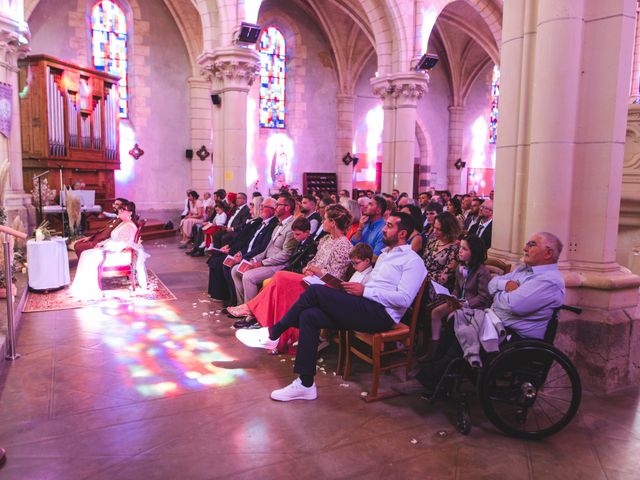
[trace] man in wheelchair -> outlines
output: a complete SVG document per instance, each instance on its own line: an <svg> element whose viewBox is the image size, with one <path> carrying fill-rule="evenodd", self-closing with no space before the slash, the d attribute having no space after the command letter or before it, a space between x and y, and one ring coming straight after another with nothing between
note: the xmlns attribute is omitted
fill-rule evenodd
<svg viewBox="0 0 640 480"><path fill-rule="evenodd" d="M493 301L490 309L505 329L514 335L523 338L543 339L550 319L554 310L562 305L565 291L564 280L558 269L557 262L563 247L561 241L553 234L546 232L539 232L534 234L524 247L524 263L508 274L495 277L489 282L489 291L493 296ZM454 312L449 317L443 329L437 351L432 360L421 368L413 380L392 386L393 390L402 394L433 393L438 383L452 360L462 357L464 353L454 329ZM465 311L466 315L482 314L477 311ZM481 343L476 333L475 342ZM469 338L463 338L463 343L469 342Z"/></svg>

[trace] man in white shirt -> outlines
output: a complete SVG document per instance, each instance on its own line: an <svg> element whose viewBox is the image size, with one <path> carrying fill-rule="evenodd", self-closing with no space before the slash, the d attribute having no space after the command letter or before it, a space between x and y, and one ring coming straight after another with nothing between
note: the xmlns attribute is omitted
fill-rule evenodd
<svg viewBox="0 0 640 480"><path fill-rule="evenodd" d="M279 336L290 327L298 327L300 331L294 371L301 376L288 386L271 392L271 399L285 401L300 399L312 400L318 397L314 380L320 329L326 328L334 330L355 330L370 333L386 332L399 322L414 300L426 276L426 269L422 260L405 241L414 228L412 218L407 213L397 212L390 215L383 229L384 241L387 246L378 257L375 267L366 285L354 282L343 282L341 290L321 285L311 285L277 324L272 327L255 330L239 330L236 334L237 338L248 346L272 349L277 345Z"/></svg>

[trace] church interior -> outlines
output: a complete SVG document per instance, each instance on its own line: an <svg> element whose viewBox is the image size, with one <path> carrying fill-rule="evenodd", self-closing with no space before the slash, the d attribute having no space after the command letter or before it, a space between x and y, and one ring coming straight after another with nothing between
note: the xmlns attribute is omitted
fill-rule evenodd
<svg viewBox="0 0 640 480"><path fill-rule="evenodd" d="M0 350L6 358L0 367L0 478L14 479L248 478L252 477L385 478L637 478L640 415L640 2L629 0L0 0L0 236L4 245L0 278ZM291 191L305 196L346 191L358 203L367 193L401 193L416 207L422 194L478 197L493 213L489 257L514 272L536 232L551 232L565 245L555 262L564 282L564 303L581 311L561 311L554 343L579 374L582 401L569 426L539 441L515 438L495 428L472 384L468 396L471 433L460 433L460 413L453 402L395 395L371 402L372 367L355 360L349 379L344 376L342 335L317 355L316 401L281 403L267 398L274 387L289 381L296 362L290 351L272 355L240 345L227 305L211 294L210 262L179 248L189 236L190 191L205 199L220 190L245 193L247 207L255 191L265 198ZM70 299L67 287L79 271L81 256L72 242L133 220L137 249L127 248L122 261L100 256L96 289L109 290L99 302ZM380 376L381 392L402 379L401 367ZM114 208L120 199L133 207Z"/></svg>

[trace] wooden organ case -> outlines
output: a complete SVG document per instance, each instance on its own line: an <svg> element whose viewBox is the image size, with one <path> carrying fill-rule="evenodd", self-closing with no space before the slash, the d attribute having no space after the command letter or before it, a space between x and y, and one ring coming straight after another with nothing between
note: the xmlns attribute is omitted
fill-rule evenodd
<svg viewBox="0 0 640 480"><path fill-rule="evenodd" d="M48 170L49 187L60 192L60 178L68 186L80 181L85 184L85 189L96 191L96 203L109 210L115 194L114 171L120 169L119 142L119 114L118 77L91 69L85 68L44 55L29 56L19 62L21 127L24 183L26 191L31 191L34 176Z"/></svg>

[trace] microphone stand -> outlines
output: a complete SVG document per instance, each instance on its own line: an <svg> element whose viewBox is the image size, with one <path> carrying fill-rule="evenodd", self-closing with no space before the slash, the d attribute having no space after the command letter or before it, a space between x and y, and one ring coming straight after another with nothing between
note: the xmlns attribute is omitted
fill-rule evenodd
<svg viewBox="0 0 640 480"><path fill-rule="evenodd" d="M68 224L67 219L65 216L66 192L65 193L65 202L63 202L63 192L64 188L63 179L63 168L64 168L62 164L56 164L57 168L59 169L60 179L60 196L59 194L60 202L60 206L62 210L61 214L62 220L62 234L63 238L68 230Z"/></svg>
<svg viewBox="0 0 640 480"><path fill-rule="evenodd" d="M38 180L38 189L39 203L39 207L38 211L39 215L38 225L42 224L43 218L43 211L42 196L41 181L41 177L48 174L50 171L48 170L36 176L33 178Z"/></svg>

